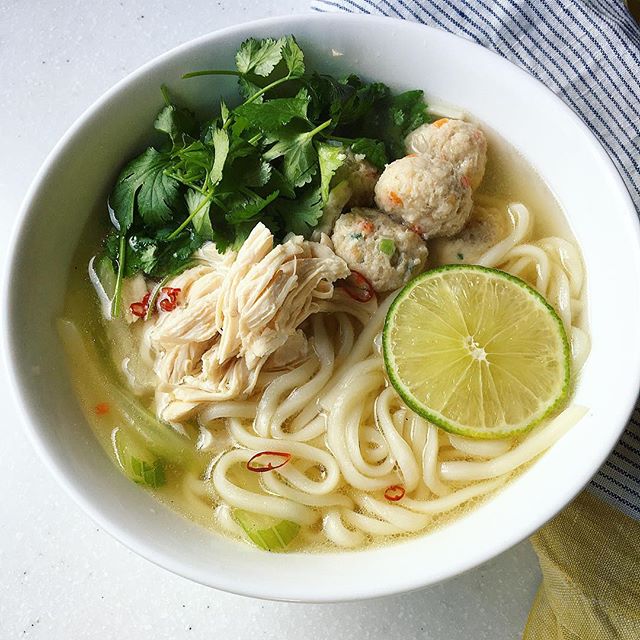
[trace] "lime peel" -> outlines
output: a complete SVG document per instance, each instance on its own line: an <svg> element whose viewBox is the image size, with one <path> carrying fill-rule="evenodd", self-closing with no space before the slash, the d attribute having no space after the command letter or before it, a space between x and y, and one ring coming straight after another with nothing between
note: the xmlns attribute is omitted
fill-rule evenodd
<svg viewBox="0 0 640 640"><path fill-rule="evenodd" d="M556 410L566 398L570 384L570 347L562 321L545 298L522 280L500 270L474 265L447 265L426 272L409 282L400 292L390 307L386 317L383 332L383 357L390 381L405 403L415 412L448 432L478 439L503 438L526 432Z"/></svg>

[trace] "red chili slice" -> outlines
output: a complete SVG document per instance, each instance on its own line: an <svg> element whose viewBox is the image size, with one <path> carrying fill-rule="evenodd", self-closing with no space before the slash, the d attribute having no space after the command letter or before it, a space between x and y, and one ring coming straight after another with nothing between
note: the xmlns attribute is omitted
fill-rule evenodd
<svg viewBox="0 0 640 640"><path fill-rule="evenodd" d="M409 230L418 235L422 240L423 229L419 226L414 224L409 226Z"/></svg>
<svg viewBox="0 0 640 640"><path fill-rule="evenodd" d="M167 312L173 311L177 306L177 298L181 291L181 288L163 287L161 290L157 305L160 310Z"/></svg>
<svg viewBox="0 0 640 640"><path fill-rule="evenodd" d="M247 470L254 472L265 472L277 469L285 465L291 459L292 454L286 452L265 451L255 454L247 463Z"/></svg>
<svg viewBox="0 0 640 640"><path fill-rule="evenodd" d="M363 275L356 271L352 270L350 276L337 282L338 286L341 286L354 300L361 302L366 302L372 299L375 295L375 290L371 284Z"/></svg>
<svg viewBox="0 0 640 640"><path fill-rule="evenodd" d="M384 493L384 497L388 500L393 502L401 500L405 494L405 488L401 485L392 485L387 488Z"/></svg>
<svg viewBox="0 0 640 640"><path fill-rule="evenodd" d="M141 301L132 303L130 306L130 310L132 314L138 317L143 317L147 314L148 305L150 297L150 293L148 291Z"/></svg>

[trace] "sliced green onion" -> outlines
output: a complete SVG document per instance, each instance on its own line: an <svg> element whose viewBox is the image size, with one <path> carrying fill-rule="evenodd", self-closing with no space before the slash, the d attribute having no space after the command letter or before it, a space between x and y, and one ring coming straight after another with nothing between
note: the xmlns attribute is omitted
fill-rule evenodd
<svg viewBox="0 0 640 640"><path fill-rule="evenodd" d="M392 256L395 252L396 248L395 244L393 240L388 238L382 238L379 243L379 250L383 253L388 256Z"/></svg>
<svg viewBox="0 0 640 640"><path fill-rule="evenodd" d="M166 483L164 464L163 460L154 456L131 434L117 427L112 433L112 441L116 458L121 468L130 479L138 484L142 484L154 488L160 487Z"/></svg>
<svg viewBox="0 0 640 640"><path fill-rule="evenodd" d="M234 518L246 533L250 540L263 550L274 552L284 550L296 536L300 529L300 525L296 523L286 520L279 521L274 518L234 508L233 513Z"/></svg>

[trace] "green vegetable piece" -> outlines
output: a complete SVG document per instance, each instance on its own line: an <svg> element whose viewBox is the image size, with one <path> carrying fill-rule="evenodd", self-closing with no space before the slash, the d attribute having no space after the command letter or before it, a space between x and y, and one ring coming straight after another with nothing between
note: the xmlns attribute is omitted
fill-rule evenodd
<svg viewBox="0 0 640 640"><path fill-rule="evenodd" d="M189 189L184 197L187 204L188 213L195 231L204 240L214 241L214 234L209 213L212 201L200 192L193 189Z"/></svg>
<svg viewBox="0 0 640 640"><path fill-rule="evenodd" d="M205 179L213 163L213 155L211 146L204 143L199 140L195 140L185 147L173 150L174 157L173 166L170 168L171 176L183 184L190 186L201 185Z"/></svg>
<svg viewBox="0 0 640 640"><path fill-rule="evenodd" d="M230 111L224 100L220 100L220 116L223 126L224 126L229 118L230 114Z"/></svg>
<svg viewBox="0 0 640 640"><path fill-rule="evenodd" d="M273 205L282 220L284 229L298 235L309 236L311 232L317 225L323 214L323 201L320 187L311 186L299 193L295 200L280 199Z"/></svg>
<svg viewBox="0 0 640 640"><path fill-rule="evenodd" d="M259 103L245 103L235 109L236 115L247 120L251 125L266 133L277 131L286 125L294 118L306 119L309 97L307 91L303 89L293 98L278 98Z"/></svg>
<svg viewBox="0 0 640 640"><path fill-rule="evenodd" d="M351 145L351 151L355 154L361 154L365 156L368 161L375 165L378 169L383 169L388 162L388 158L384 143L380 141L369 138L357 138Z"/></svg>
<svg viewBox="0 0 640 640"><path fill-rule="evenodd" d="M136 483L145 485L154 488L160 487L166 483L164 462L151 454L135 436L118 427L112 433L112 442L118 463L127 476Z"/></svg>
<svg viewBox="0 0 640 640"><path fill-rule="evenodd" d="M288 74L290 78L301 78L305 72L304 55L293 36L289 35L284 38L284 45L282 49L282 56L288 70Z"/></svg>
<svg viewBox="0 0 640 640"><path fill-rule="evenodd" d="M242 43L236 55L236 67L240 73L245 74L252 72L259 76L267 77L273 71L275 67L282 59L282 50L285 43L284 39L280 39L276 40L269 38L261 40L251 38Z"/></svg>
<svg viewBox="0 0 640 640"><path fill-rule="evenodd" d="M326 203L329 196L330 184L333 176L338 168L344 163L345 157L344 148L340 145L337 146L324 143L319 143L317 147L319 165L320 169L322 201Z"/></svg>
<svg viewBox="0 0 640 640"><path fill-rule="evenodd" d="M151 227L156 227L170 221L179 196L179 183L164 173L171 164L171 158L169 154L162 153L151 147L127 164L122 171L110 196L109 203L120 226L121 233L126 232L132 225L134 216L135 204L143 222Z"/></svg>
<svg viewBox="0 0 640 640"><path fill-rule="evenodd" d="M71 370L82 371L82 375L74 376L73 383L78 389L78 398L90 399L91 414L94 405L99 402L105 402L110 406L109 416L116 416L120 422L129 425L135 430L135 434L148 450L165 460L179 464L186 468L194 459L193 443L185 436L179 433L169 425L160 421L140 404L128 391L124 391L110 376L105 376L105 368L98 365L104 357L108 358L106 363L111 363L110 357L101 356L93 336L83 336L74 323L66 319L60 319L57 323L58 333L63 344L66 356L73 365ZM146 456L141 458L150 461Z"/></svg>
<svg viewBox="0 0 640 640"><path fill-rule="evenodd" d="M244 222L255 219L258 215L264 209L278 197L279 191L275 191L264 198L256 194L246 199L244 203L238 205L225 215L228 222L233 223L237 223Z"/></svg>
<svg viewBox="0 0 640 640"><path fill-rule="evenodd" d="M253 513L239 509L233 509L233 515L235 519L245 532L251 541L260 548L267 551L275 552L284 550L298 534L300 529L300 525L296 523L286 520L278 520L271 517Z"/></svg>
<svg viewBox="0 0 640 640"><path fill-rule="evenodd" d="M427 105L424 100L424 93L420 90L413 90L391 97L379 104L367 120L366 125L363 130L363 134L383 140L390 156L395 159L405 155L404 139L408 133L428 121Z"/></svg>
<svg viewBox="0 0 640 640"><path fill-rule="evenodd" d="M396 248L395 243L392 239L384 238L380 240L378 247L381 252L388 256L392 256L395 252Z"/></svg>
<svg viewBox="0 0 640 640"><path fill-rule="evenodd" d="M179 108L172 104L168 104L159 113L155 121L154 126L157 130L167 134L175 147L183 144L182 136L194 136L197 130L197 123L195 119L195 115L190 110L183 108Z"/></svg>
<svg viewBox="0 0 640 640"><path fill-rule="evenodd" d="M284 177L295 187L300 187L311 181L317 170L317 153L313 145L313 137L332 123L328 120L310 131L296 126L292 123L287 129L283 129L279 136L279 140L262 157L269 162L284 155L283 171Z"/></svg>
<svg viewBox="0 0 640 640"><path fill-rule="evenodd" d="M212 139L214 150L214 160L209 177L209 184L213 186L217 185L221 180L225 163L229 150L229 137L227 132L221 129L216 129L213 133Z"/></svg>

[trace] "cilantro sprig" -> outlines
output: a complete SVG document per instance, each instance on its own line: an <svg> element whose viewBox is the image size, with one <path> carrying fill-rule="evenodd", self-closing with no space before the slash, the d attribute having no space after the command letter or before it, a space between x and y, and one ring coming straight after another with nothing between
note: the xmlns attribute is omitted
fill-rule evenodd
<svg viewBox="0 0 640 640"><path fill-rule="evenodd" d="M153 123L162 141L148 148L124 166L109 197L110 215L114 228L105 241L105 253L112 259L117 276L111 315L120 315L122 280L139 272L159 280L190 266L193 254L205 241L213 241L219 250L240 246L256 223L263 222L279 239L291 232L308 236L320 220L335 171L343 164L345 148L362 155L379 168L404 154L404 136L429 118L421 90L394 95L384 83L367 83L354 74L342 79L307 71L303 52L292 35L276 39L250 39L242 43L235 57L236 69L212 69L189 72L183 78L210 76L237 76L241 102L231 110L223 101L209 120L199 123L192 111L174 104L166 88L162 88L165 105Z"/></svg>

